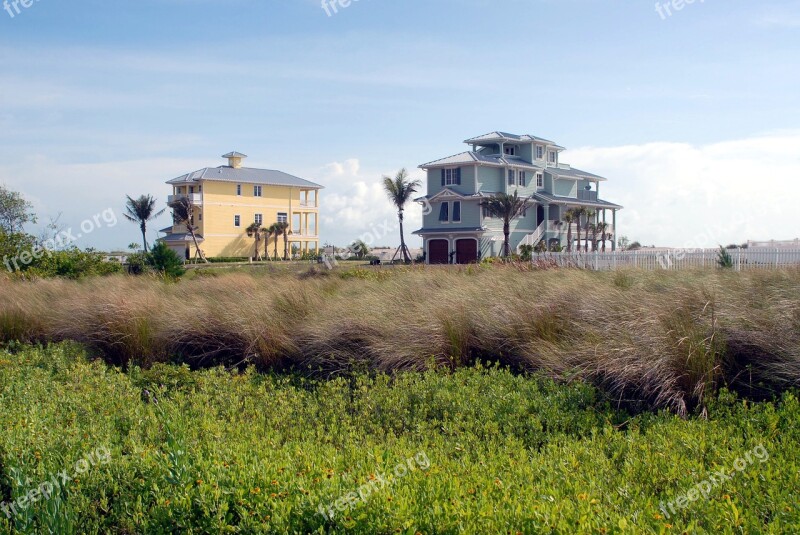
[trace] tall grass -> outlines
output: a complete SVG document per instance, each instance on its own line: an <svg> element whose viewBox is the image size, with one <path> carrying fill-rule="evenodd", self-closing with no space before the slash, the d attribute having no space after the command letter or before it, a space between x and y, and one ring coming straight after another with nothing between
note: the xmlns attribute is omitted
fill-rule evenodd
<svg viewBox="0 0 800 535"><path fill-rule="evenodd" d="M599 386L613 402L641 408L667 408L684 415L697 409L708 395L724 384L754 399L800 384L800 270L737 273L720 271L590 273L576 270L531 271L499 266L457 269L419 268L380 272L353 270L333 274L239 273L197 277L175 284L147 278L117 277L79 281L43 280L28 282L0 280L0 339L32 342L74 340L85 344L114 364L148 366L156 362L181 361L197 366L255 364L264 369L295 369L313 376L332 376L358 371L422 370L432 366L456 368L481 360L498 361L519 371L541 371L561 380L585 380Z"/></svg>

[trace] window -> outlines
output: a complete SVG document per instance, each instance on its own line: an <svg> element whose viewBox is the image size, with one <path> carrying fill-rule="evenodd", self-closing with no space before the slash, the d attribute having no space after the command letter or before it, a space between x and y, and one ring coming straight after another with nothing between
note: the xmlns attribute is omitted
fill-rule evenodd
<svg viewBox="0 0 800 535"><path fill-rule="evenodd" d="M461 220L461 202L459 201L454 201L453 204L453 208L452 221L455 222L460 222Z"/></svg>
<svg viewBox="0 0 800 535"><path fill-rule="evenodd" d="M518 185L521 186L525 186L526 184L526 172L524 171L519 171L518 174Z"/></svg>
<svg viewBox="0 0 800 535"><path fill-rule="evenodd" d="M234 226L236 227L240 227L241 225L241 219L240 215L235 215L234 218Z"/></svg>
<svg viewBox="0 0 800 535"><path fill-rule="evenodd" d="M254 196L257 197L261 197L262 195L262 186L258 185L254 186Z"/></svg>
<svg viewBox="0 0 800 535"><path fill-rule="evenodd" d="M277 215L277 222L280 223L287 223L288 221L288 214L286 213L279 212Z"/></svg>
<svg viewBox="0 0 800 535"><path fill-rule="evenodd" d="M540 160L544 158L544 147L542 146L536 146L536 158Z"/></svg>
<svg viewBox="0 0 800 535"><path fill-rule="evenodd" d="M236 194L237 196L241 196L242 194L242 186L241 184L237 184L236 189Z"/></svg>
<svg viewBox="0 0 800 535"><path fill-rule="evenodd" d="M516 153L516 147L514 146L505 146L504 149L504 154L507 155L514 156Z"/></svg>
<svg viewBox="0 0 800 535"><path fill-rule="evenodd" d="M190 194L194 194L195 190L194 192L194 186L190 186L189 188L189 192Z"/></svg>
<svg viewBox="0 0 800 535"><path fill-rule="evenodd" d="M203 216L201 211L199 214L198 212L198 220L201 221L203 220Z"/></svg>
<svg viewBox="0 0 800 535"><path fill-rule="evenodd" d="M486 207L482 207L482 214L483 218L491 218L492 216L488 209Z"/></svg>
<svg viewBox="0 0 800 535"><path fill-rule="evenodd" d="M454 185L461 185L461 168L456 168L454 169L441 169L441 186Z"/></svg>
<svg viewBox="0 0 800 535"><path fill-rule="evenodd" d="M442 222L448 222L449 220L449 203L447 202L443 202L440 207L439 221Z"/></svg>
<svg viewBox="0 0 800 535"><path fill-rule="evenodd" d="M548 162L553 164L557 163L557 151L549 151Z"/></svg>
<svg viewBox="0 0 800 535"><path fill-rule="evenodd" d="M261 214L255 214L255 221L256 225L261 226L263 223L263 215Z"/></svg>
<svg viewBox="0 0 800 535"><path fill-rule="evenodd" d="M516 183L515 171L510 169L509 171L508 169L508 185L513 187Z"/></svg>
<svg viewBox="0 0 800 535"><path fill-rule="evenodd" d="M538 173L537 172L536 177L537 188L544 188L543 175L542 173Z"/></svg>

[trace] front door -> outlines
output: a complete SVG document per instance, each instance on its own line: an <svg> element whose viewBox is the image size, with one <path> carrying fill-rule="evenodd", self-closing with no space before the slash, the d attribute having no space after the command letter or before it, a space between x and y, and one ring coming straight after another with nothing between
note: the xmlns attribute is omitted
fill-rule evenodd
<svg viewBox="0 0 800 535"><path fill-rule="evenodd" d="M435 239L433 240L429 240L428 244L429 254L429 264L449 264L449 245L448 240L440 239Z"/></svg>
<svg viewBox="0 0 800 535"><path fill-rule="evenodd" d="M467 264L476 263L478 260L478 249L477 240L471 238L467 239L459 239L456 243L456 262L459 264Z"/></svg>

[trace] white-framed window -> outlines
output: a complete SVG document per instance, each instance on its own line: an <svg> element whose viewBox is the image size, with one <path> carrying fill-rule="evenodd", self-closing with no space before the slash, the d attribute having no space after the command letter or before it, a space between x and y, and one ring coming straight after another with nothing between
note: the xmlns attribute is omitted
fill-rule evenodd
<svg viewBox="0 0 800 535"><path fill-rule="evenodd" d="M254 188L254 196L257 197L261 197L262 195L262 186L259 185L255 185Z"/></svg>
<svg viewBox="0 0 800 535"><path fill-rule="evenodd" d="M557 151L553 150L550 150L548 154L548 162L553 164L557 163L558 155Z"/></svg>
<svg viewBox="0 0 800 535"><path fill-rule="evenodd" d="M445 223L449 222L449 202L442 202L440 207L439 222Z"/></svg>
<svg viewBox="0 0 800 535"><path fill-rule="evenodd" d="M516 175L514 170L509 168L508 173L508 185L513 187L516 183Z"/></svg>
<svg viewBox="0 0 800 535"><path fill-rule="evenodd" d="M540 145L536 145L536 158L540 160L544 159L544 147Z"/></svg>
<svg viewBox="0 0 800 535"><path fill-rule="evenodd" d="M241 196L242 194L242 186L241 184L237 184L236 187L236 194L237 196Z"/></svg>
<svg viewBox="0 0 800 535"><path fill-rule="evenodd" d="M277 215L277 222L280 223L287 223L288 221L288 215L287 213L279 212Z"/></svg>
<svg viewBox="0 0 800 535"><path fill-rule="evenodd" d="M524 171L519 171L518 174L518 185L521 186L525 186L526 184L526 172Z"/></svg>
<svg viewBox="0 0 800 535"><path fill-rule="evenodd" d="M189 192L190 194L194 194L195 193L195 189L194 186L190 186L189 188Z"/></svg>
<svg viewBox="0 0 800 535"><path fill-rule="evenodd" d="M461 184L461 168L452 168L450 169L442 169L442 186L457 185Z"/></svg>
<svg viewBox="0 0 800 535"><path fill-rule="evenodd" d="M255 214L255 223L259 226L261 226L263 223L263 214Z"/></svg>
<svg viewBox="0 0 800 535"><path fill-rule="evenodd" d="M234 226L237 227L241 227L241 216L239 215L235 215L234 218Z"/></svg>
<svg viewBox="0 0 800 535"><path fill-rule="evenodd" d="M543 173L537 173L536 176L536 182L537 188L544 188Z"/></svg>
<svg viewBox="0 0 800 535"><path fill-rule="evenodd" d="M452 216L452 222L456 223L461 221L461 202L459 201L454 201L453 203Z"/></svg>
<svg viewBox="0 0 800 535"><path fill-rule="evenodd" d="M516 147L514 146L504 146L504 154L506 155L515 156L516 154Z"/></svg>

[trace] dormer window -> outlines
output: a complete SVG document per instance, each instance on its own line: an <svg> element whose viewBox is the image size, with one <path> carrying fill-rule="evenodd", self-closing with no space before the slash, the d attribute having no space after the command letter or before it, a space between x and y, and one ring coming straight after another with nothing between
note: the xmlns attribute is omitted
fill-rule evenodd
<svg viewBox="0 0 800 535"><path fill-rule="evenodd" d="M555 164L557 163L558 155L557 151L551 150L548 154L548 163Z"/></svg>
<svg viewBox="0 0 800 535"><path fill-rule="evenodd" d="M514 146L505 146L504 149L504 153L505 155L514 156L516 155L516 147Z"/></svg>
<svg viewBox="0 0 800 535"><path fill-rule="evenodd" d="M536 145L536 158L540 160L544 159L544 147L540 145Z"/></svg>

